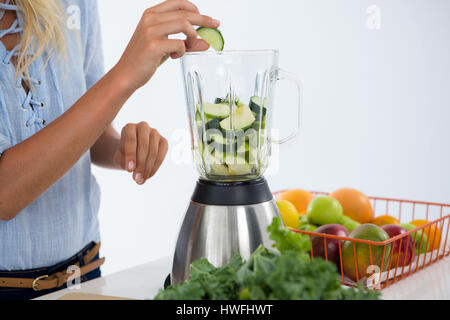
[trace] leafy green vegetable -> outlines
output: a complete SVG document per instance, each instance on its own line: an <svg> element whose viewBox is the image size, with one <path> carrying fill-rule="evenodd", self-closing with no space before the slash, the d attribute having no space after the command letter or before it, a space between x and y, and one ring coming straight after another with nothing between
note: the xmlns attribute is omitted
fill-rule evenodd
<svg viewBox="0 0 450 320"><path fill-rule="evenodd" d="M205 259L200 259L192 263L190 270L190 279L176 286L171 286L164 290L160 290L158 294L154 299L158 300L235 300L238 298L237 294L238 290L237 283L229 280L236 279L236 272L240 269L243 264L242 258L236 253L227 265L217 268Z"/></svg>
<svg viewBox="0 0 450 320"><path fill-rule="evenodd" d="M309 257L310 246L310 242L308 237L304 235L297 233L292 232L282 227L281 220L280 218L276 217L268 228L267 230L270 234L270 239L274 241L274 246L278 251L282 253L290 250L299 252Z"/></svg>
<svg viewBox="0 0 450 320"><path fill-rule="evenodd" d="M197 300L201 299L224 300L264 300L271 299L294 300L307 300L328 299L339 300L362 299L379 299L379 293L374 291L365 291L362 287L356 288L343 288L339 280L336 267L333 263L317 258L311 260L309 254L310 242L307 236L291 232L283 227L279 218L275 218L268 231L277 251L260 246L245 263L238 254L235 254L229 263L222 267L216 268L205 259L196 260L191 266L190 273L190 279L178 285L169 287L165 290L160 290L155 299L164 300Z"/></svg>

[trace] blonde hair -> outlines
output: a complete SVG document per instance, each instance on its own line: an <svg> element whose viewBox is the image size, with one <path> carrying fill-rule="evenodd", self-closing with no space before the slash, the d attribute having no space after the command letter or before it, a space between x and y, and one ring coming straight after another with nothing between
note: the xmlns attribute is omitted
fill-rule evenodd
<svg viewBox="0 0 450 320"><path fill-rule="evenodd" d="M23 25L24 29L20 41L20 47L16 63L16 77L23 76L28 85L33 88L29 72L29 68L32 63L47 50L47 55L45 65L47 65L51 55L55 50L59 54L66 56L66 42L64 30L64 21L65 13L61 6L59 0L15 0L14 2L19 8L24 20ZM29 52L33 53L30 56Z"/></svg>

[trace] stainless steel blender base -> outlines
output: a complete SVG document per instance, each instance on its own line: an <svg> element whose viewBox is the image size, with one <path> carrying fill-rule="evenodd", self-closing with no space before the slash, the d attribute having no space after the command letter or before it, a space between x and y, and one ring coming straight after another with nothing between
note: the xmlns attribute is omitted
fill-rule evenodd
<svg viewBox="0 0 450 320"><path fill-rule="evenodd" d="M271 247L272 243L266 230L275 216L280 216L276 203L272 200L252 205L225 206L205 205L191 201L180 231L176 247L171 278L173 285L188 279L190 264L200 258L206 258L214 265L218 267L227 263L235 253L239 253L244 259L248 259L253 252L262 244L267 247Z"/></svg>

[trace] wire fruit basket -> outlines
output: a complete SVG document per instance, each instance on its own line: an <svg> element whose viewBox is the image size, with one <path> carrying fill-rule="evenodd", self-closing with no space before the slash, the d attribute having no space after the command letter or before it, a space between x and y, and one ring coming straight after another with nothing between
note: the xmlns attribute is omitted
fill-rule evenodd
<svg viewBox="0 0 450 320"><path fill-rule="evenodd" d="M401 222L408 222L414 220L423 220L428 221L420 226L381 242L344 237L328 234L299 230L291 230L306 235L310 238L311 246L311 258L319 257L335 263L340 274L340 279L343 285L356 286L361 283L366 287L377 290L381 290L437 262L450 255L449 241L448 237L450 224L450 204L446 204L375 197L369 197L376 217L380 215L389 215L396 218ZM314 196L329 195L325 192L311 192ZM279 191L274 196L280 195L284 191ZM336 248L331 252L330 248ZM329 245L334 243L334 247Z"/></svg>

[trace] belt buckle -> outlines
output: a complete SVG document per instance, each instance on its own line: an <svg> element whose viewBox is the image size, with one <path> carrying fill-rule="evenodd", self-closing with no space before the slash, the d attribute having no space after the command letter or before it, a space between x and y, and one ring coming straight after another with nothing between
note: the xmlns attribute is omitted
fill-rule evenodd
<svg viewBox="0 0 450 320"><path fill-rule="evenodd" d="M38 277L36 279L35 278L32 284L32 289L35 291L40 291L44 289L38 289L38 281L43 280L49 277L48 275L45 275Z"/></svg>

